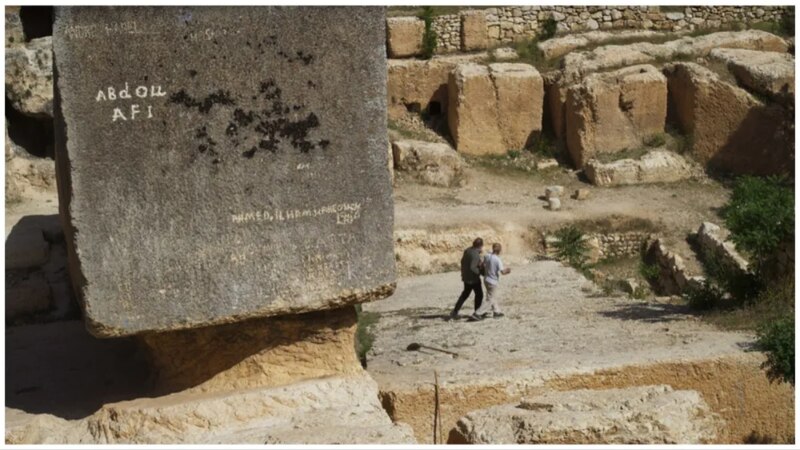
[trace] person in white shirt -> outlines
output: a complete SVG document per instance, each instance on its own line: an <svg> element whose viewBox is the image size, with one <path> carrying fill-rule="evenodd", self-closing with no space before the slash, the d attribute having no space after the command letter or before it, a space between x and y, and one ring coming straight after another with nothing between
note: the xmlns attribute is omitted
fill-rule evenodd
<svg viewBox="0 0 800 450"><path fill-rule="evenodd" d="M511 270L504 267L500 255L502 251L502 246L498 243L492 244L492 252L488 254L484 257L484 266L485 270L484 283L486 290L486 301L482 304L480 309L475 314L483 318L489 317L490 310L493 318L499 318L504 316L499 306L497 292L499 284L500 274L505 275L509 274Z"/></svg>

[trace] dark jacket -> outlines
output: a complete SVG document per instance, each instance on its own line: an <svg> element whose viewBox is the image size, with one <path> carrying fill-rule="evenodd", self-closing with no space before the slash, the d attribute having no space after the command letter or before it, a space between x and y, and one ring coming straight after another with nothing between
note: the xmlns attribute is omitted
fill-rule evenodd
<svg viewBox="0 0 800 450"><path fill-rule="evenodd" d="M469 247L464 251L461 262L461 273L462 281L467 284L473 284L480 283L480 274L479 265L481 257L480 254L481 250L474 247Z"/></svg>

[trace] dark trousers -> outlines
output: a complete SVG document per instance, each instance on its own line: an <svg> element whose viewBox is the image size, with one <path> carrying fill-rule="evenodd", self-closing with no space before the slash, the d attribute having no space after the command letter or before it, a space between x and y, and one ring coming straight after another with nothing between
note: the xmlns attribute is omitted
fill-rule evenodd
<svg viewBox="0 0 800 450"><path fill-rule="evenodd" d="M464 288L458 300L452 313L454 315L458 314L458 313L465 302L473 291L475 292L474 309L476 311L480 308L483 298L483 292L482 287L480 282L472 284L464 283Z"/></svg>

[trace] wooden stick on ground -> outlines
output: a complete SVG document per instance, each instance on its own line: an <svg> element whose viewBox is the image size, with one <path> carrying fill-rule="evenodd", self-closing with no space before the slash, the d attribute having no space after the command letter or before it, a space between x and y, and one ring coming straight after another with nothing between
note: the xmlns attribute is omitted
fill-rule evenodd
<svg viewBox="0 0 800 450"><path fill-rule="evenodd" d="M434 419L434 444L442 444L442 432L440 407L439 388L438 372L434 371L435 384L434 397L435 402Z"/></svg>

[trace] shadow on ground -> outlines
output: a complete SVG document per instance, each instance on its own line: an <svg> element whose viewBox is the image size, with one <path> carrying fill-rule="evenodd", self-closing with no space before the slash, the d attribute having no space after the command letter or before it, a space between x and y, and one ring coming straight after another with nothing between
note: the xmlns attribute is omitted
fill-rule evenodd
<svg viewBox="0 0 800 450"><path fill-rule="evenodd" d="M636 304L626 303L618 303L616 309L603 311L598 313L605 317L628 321L632 320L641 321L647 323L666 323L676 321L684 321L692 315L688 306L684 305L665 304L655 303L640 303Z"/></svg>

